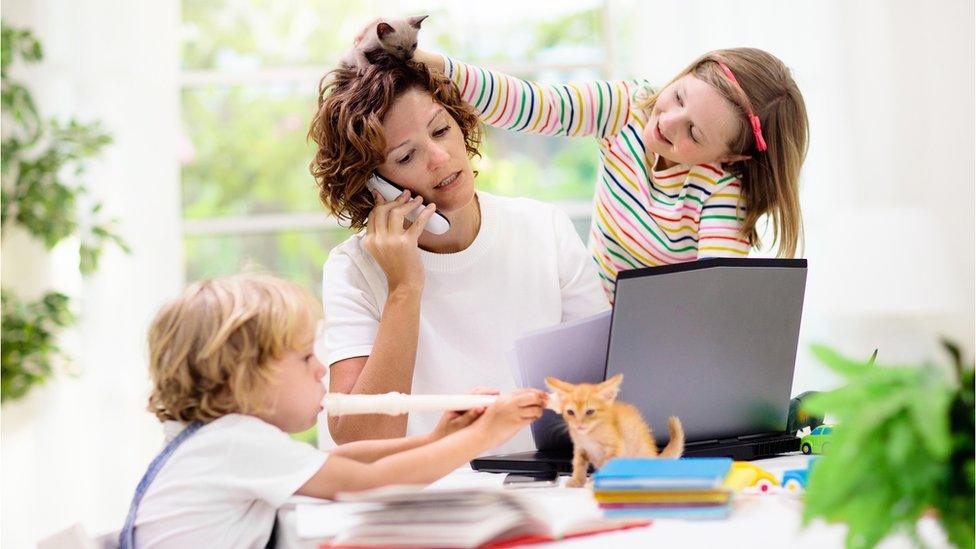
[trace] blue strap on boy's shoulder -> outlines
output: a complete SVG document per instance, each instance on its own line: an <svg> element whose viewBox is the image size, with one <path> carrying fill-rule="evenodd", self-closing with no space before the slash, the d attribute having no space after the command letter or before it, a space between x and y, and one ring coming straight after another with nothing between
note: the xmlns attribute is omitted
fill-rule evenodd
<svg viewBox="0 0 976 549"><path fill-rule="evenodd" d="M135 549L134 538L135 522L139 505L149 486L175 450L188 438L204 425L200 420L191 423L185 428L172 440L166 446L151 463L137 486L127 517L124 527L120 533L119 542L121 549Z"/></svg>

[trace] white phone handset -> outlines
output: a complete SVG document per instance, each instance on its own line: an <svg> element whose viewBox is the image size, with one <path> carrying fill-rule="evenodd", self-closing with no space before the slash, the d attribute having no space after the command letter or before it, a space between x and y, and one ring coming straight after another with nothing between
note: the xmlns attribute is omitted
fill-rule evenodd
<svg viewBox="0 0 976 549"><path fill-rule="evenodd" d="M367 182L367 187L377 192L387 201L393 201L403 193L403 189L391 181L378 174L374 173ZM446 217L435 211L425 226L425 230L433 234L438 235L446 233L450 228L450 224ZM405 216L409 221L414 222L419 214L422 212L426 204L418 206Z"/></svg>

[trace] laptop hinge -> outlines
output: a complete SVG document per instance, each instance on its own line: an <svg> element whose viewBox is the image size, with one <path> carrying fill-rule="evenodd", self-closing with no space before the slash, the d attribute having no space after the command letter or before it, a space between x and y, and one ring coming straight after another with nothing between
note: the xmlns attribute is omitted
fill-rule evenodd
<svg viewBox="0 0 976 549"><path fill-rule="evenodd" d="M731 440L745 441L762 438L780 437L786 435L785 431L780 432L770 432L748 435L741 436Z"/></svg>

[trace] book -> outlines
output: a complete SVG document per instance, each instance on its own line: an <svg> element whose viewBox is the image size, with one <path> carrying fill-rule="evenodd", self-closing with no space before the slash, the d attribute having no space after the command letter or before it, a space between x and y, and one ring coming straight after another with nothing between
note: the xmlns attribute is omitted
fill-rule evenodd
<svg viewBox="0 0 976 549"><path fill-rule="evenodd" d="M627 489L635 490L648 489L715 489L721 487L733 462L730 458L692 458L670 459L630 458L618 458L611 461L594 474L594 486L595 490L612 489L622 490Z"/></svg>
<svg viewBox="0 0 976 549"><path fill-rule="evenodd" d="M392 547L469 548L498 548L550 541L650 525L650 520L630 517L604 518L589 493L569 494L564 489L546 494L537 491L530 493L494 488L425 490L412 486L395 486L354 494L341 494L339 500L368 505L356 513L355 519L328 544L319 546L324 549Z"/></svg>
<svg viewBox="0 0 976 549"><path fill-rule="evenodd" d="M654 518L715 519L727 517L731 511L733 491L725 484L733 461L727 458L694 458L674 459L618 458L612 460L594 475L594 497L606 518Z"/></svg>

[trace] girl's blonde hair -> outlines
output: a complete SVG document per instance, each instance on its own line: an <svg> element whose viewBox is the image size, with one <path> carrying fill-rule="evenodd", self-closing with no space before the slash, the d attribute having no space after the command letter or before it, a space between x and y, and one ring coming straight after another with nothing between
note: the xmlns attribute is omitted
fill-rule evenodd
<svg viewBox="0 0 976 549"><path fill-rule="evenodd" d="M741 181L745 215L742 233L754 248L762 245L755 225L761 216L769 213L773 229L773 242L778 244L778 257L791 257L795 255L802 240L802 218L799 203L799 173L806 155L809 137L808 121L804 100L787 67L776 57L760 49L748 48L732 48L706 53L680 72L671 82L690 74L708 83L733 105L739 115L740 129L728 146L729 153L748 155L751 159L733 164L728 168ZM768 147L766 151L758 152L744 105L750 105L761 124L762 133ZM659 97L656 93L649 96L640 106L649 113ZM741 88L734 85L720 68L719 62L725 63L733 73Z"/></svg>
<svg viewBox="0 0 976 549"><path fill-rule="evenodd" d="M309 337L321 315L319 303L299 286L269 275L255 274L238 274L193 283L158 312L149 329L149 371L153 387L147 408L161 420L198 421L208 422L231 413L258 413L264 410L265 389L270 382L273 363L289 351L301 349L310 344Z"/></svg>

